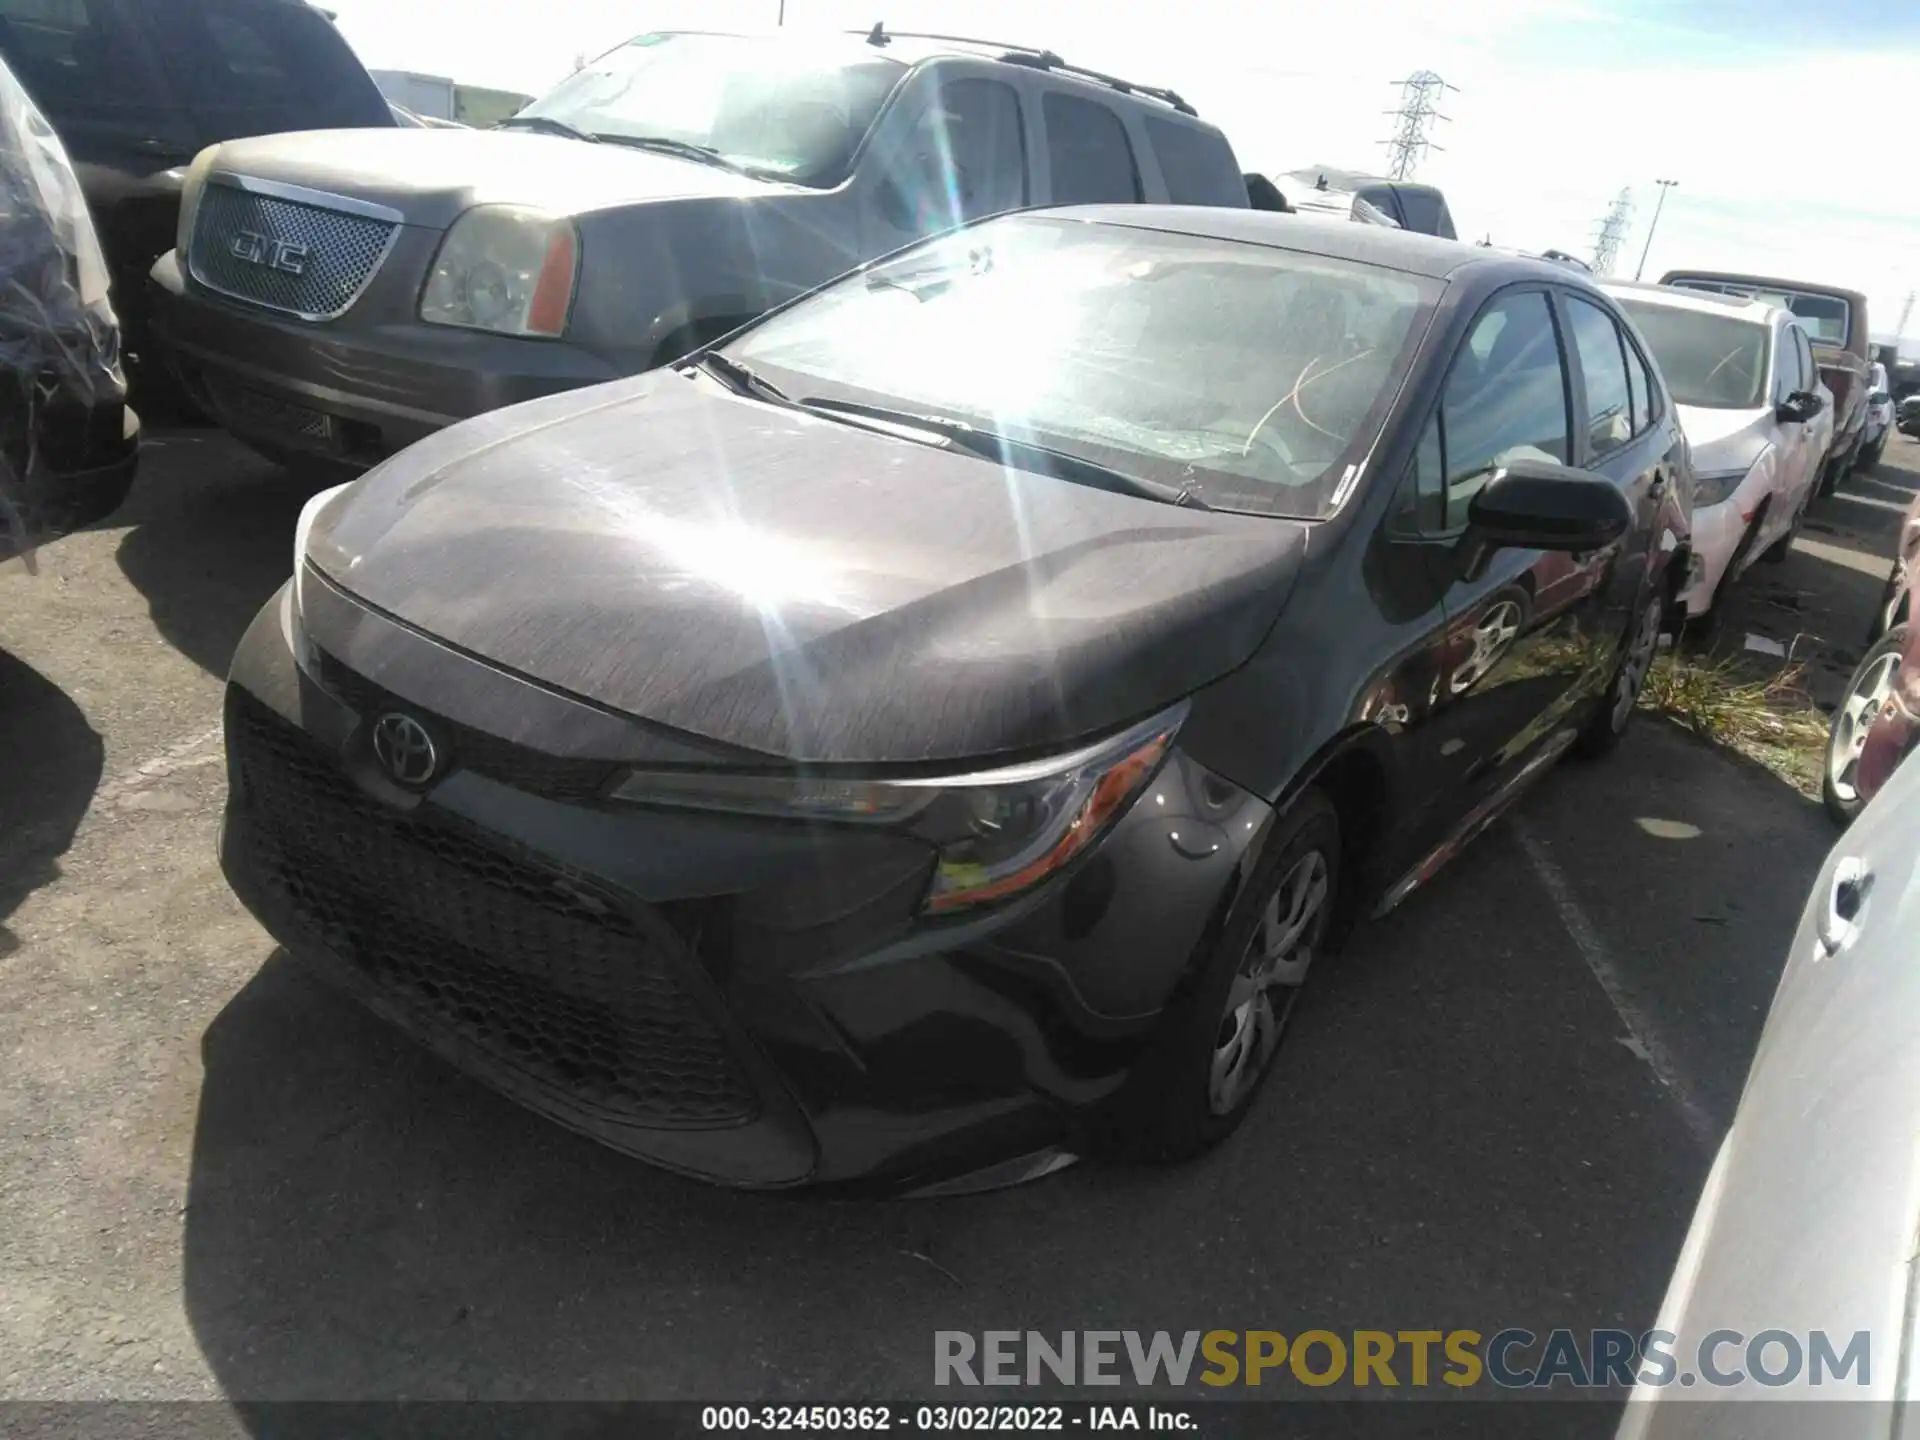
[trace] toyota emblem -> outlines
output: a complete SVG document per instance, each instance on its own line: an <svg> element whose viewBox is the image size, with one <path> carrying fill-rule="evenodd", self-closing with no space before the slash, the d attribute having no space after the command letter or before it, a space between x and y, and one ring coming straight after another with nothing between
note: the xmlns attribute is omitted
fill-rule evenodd
<svg viewBox="0 0 1920 1440"><path fill-rule="evenodd" d="M431 735L421 723L410 716L395 711L380 716L375 723L372 734L373 751L381 766L392 779L405 786L420 788L432 780L439 769L440 757Z"/></svg>

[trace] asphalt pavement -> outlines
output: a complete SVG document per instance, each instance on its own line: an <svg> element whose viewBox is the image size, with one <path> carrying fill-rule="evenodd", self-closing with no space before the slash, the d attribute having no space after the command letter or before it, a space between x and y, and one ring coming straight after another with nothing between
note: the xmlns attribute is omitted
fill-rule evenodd
<svg viewBox="0 0 1920 1440"><path fill-rule="evenodd" d="M1168 1171L1085 1164L1028 1187L964 1199L889 1204L733 1194L649 1170L529 1116L443 1066L303 974L231 899L216 866L221 671L246 622L285 575L301 487L211 431L154 438L132 500L110 523L0 568L0 1171L0 1396L15 1398L848 1398L931 1394L934 1330L1532 1328L1649 1324L1746 1067L1805 891L1835 835L1816 806L1765 771L1644 718L1611 761L1568 765L1316 980L1273 1080L1241 1134L1203 1163ZM1881 474L1816 507L1816 530L1766 583L1818 597L1837 654L1863 627L1892 539L1876 501L1920 485L1919 445L1896 438Z"/></svg>

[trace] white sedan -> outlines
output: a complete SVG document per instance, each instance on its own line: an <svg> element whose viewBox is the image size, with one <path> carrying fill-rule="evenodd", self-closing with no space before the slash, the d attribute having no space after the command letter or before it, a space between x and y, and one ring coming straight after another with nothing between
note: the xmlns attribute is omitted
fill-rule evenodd
<svg viewBox="0 0 1920 1440"><path fill-rule="evenodd" d="M1814 490L1821 461L1833 437L1832 397L1821 382L1806 332L1788 310L1753 300L1642 284L1609 282L1604 285L1635 324L1666 381L1691 449L1694 473L1693 545L1700 563L1684 598L1690 619L1709 613L1722 586L1731 583L1755 558L1783 559Z"/></svg>

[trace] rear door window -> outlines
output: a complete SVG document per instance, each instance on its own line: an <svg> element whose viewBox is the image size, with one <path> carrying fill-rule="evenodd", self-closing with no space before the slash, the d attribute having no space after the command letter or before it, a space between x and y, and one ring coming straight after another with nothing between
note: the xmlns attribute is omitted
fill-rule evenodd
<svg viewBox="0 0 1920 1440"><path fill-rule="evenodd" d="M143 37L132 30L112 0L0 0L0 51L17 78L53 122L129 120L166 111L166 101L147 56Z"/></svg>
<svg viewBox="0 0 1920 1440"><path fill-rule="evenodd" d="M1145 128L1167 189L1169 204L1244 207L1247 200L1246 181L1231 150L1224 139L1199 128L1153 114L1145 115Z"/></svg>
<svg viewBox="0 0 1920 1440"><path fill-rule="evenodd" d="M385 101L339 32L325 16L305 4L265 3L261 0L143 0L156 53L170 85L209 141L284 130L392 124Z"/></svg>
<svg viewBox="0 0 1920 1440"><path fill-rule="evenodd" d="M1057 205L1137 202L1143 198L1138 168L1124 125L1112 109L1097 102L1058 91L1047 92L1041 110L1047 135L1051 178L1051 202Z"/></svg>
<svg viewBox="0 0 1920 1440"><path fill-rule="evenodd" d="M1609 315L1599 307L1575 295L1565 295L1569 321L1581 365L1587 407L1589 451L1593 458L1602 458L1625 443L1633 436L1632 407L1622 338Z"/></svg>

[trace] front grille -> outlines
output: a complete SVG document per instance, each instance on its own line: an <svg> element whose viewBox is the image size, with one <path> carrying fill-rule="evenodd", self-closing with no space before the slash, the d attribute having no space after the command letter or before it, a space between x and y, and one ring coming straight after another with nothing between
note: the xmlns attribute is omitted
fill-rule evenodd
<svg viewBox="0 0 1920 1440"><path fill-rule="evenodd" d="M588 880L536 861L453 822L394 812L363 795L318 743L238 688L229 688L227 741L250 821L248 865L295 923L384 996L421 1032L449 1037L501 1068L607 1120L652 1128L717 1128L742 1123L757 1114L754 1094L716 1029L676 977L686 957L662 922L648 923L598 898Z"/></svg>
<svg viewBox="0 0 1920 1440"><path fill-rule="evenodd" d="M309 318L331 318L347 309L371 280L398 226L391 221L244 190L214 179L203 191L190 244L190 269L199 282L230 297Z"/></svg>
<svg viewBox="0 0 1920 1440"><path fill-rule="evenodd" d="M575 802L596 799L604 793L621 767L615 763L550 755L454 722L392 694L323 651L319 653L318 677L322 685L364 717L375 717L388 710L402 711L430 724L437 738L445 742L453 764L516 788L552 799Z"/></svg>
<svg viewBox="0 0 1920 1440"><path fill-rule="evenodd" d="M248 430L264 432L289 439L325 445L332 440L332 418L323 413L244 386L233 385L222 379L209 377L208 388L216 408Z"/></svg>

